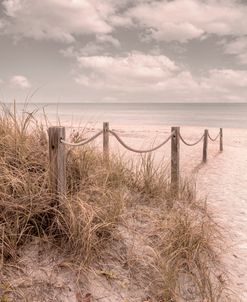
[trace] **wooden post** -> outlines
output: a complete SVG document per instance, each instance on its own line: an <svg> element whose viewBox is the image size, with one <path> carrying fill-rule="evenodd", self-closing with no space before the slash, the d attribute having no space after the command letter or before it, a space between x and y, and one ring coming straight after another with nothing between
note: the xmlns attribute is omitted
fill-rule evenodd
<svg viewBox="0 0 247 302"><path fill-rule="evenodd" d="M50 173L50 184L51 192L55 194L58 202L65 197L66 193L66 176L65 153L65 145L61 143L61 139L65 140L65 127L51 127L48 129L49 141L49 161L50 167L49 165Z"/></svg>
<svg viewBox="0 0 247 302"><path fill-rule="evenodd" d="M108 122L104 122L103 125L103 162L108 165L109 161L109 124Z"/></svg>
<svg viewBox="0 0 247 302"><path fill-rule="evenodd" d="M220 152L223 152L223 130L224 129L220 128Z"/></svg>
<svg viewBox="0 0 247 302"><path fill-rule="evenodd" d="M208 139L208 129L206 129L204 130L204 134L203 149L203 163L206 163L207 161L207 155Z"/></svg>
<svg viewBox="0 0 247 302"><path fill-rule="evenodd" d="M180 136L179 138L180 127L172 127L170 131L175 133L172 135L171 144L171 188L175 195L177 195L179 191L179 185L180 177L179 173L180 159Z"/></svg>

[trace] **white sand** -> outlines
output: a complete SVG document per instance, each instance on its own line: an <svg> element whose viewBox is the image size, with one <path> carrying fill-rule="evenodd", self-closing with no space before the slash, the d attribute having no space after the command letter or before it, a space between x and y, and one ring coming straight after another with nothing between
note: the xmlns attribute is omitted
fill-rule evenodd
<svg viewBox="0 0 247 302"><path fill-rule="evenodd" d="M224 129L224 152L219 154L219 142L213 142L209 141L208 158L207 164L201 166L202 150L202 143L194 147L190 147L184 146L181 142L181 171L183 175L192 175L196 178L198 195L203 198L207 198L208 202L212 209L216 220L222 228L225 239L225 244L224 253L222 256L226 269L229 273L230 278L229 285L231 291L239 296L238 300L233 298L231 301L247 301L247 194L247 130L243 129ZM169 135L170 131L169 127L146 129L135 129L134 132L132 127L122 127L120 128L112 126L111 128L115 128L120 136L130 145L136 148L148 148L155 137L156 141L152 145L156 145ZM203 132L203 128L196 128L182 127L181 132L185 139L191 142L196 141ZM163 156L169 166L170 156L170 144L167 145L155 153L156 160L160 161ZM114 138L111 138L111 145L113 149L117 149L125 152L117 143ZM217 134L218 129L209 129L210 133L213 137ZM126 151L126 157L133 157L133 153Z"/></svg>
<svg viewBox="0 0 247 302"><path fill-rule="evenodd" d="M229 272L232 283L231 289L241 296L242 301L247 301L247 142L247 131L225 130L225 146L223 154L212 159L198 172L198 191L203 194L207 195L209 203L215 208L214 213L219 222L224 229L227 241L225 249L224 261Z"/></svg>

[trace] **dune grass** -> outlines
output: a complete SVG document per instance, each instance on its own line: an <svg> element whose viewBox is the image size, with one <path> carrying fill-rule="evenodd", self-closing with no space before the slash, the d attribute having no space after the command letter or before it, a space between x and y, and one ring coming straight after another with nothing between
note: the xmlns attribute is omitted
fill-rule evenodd
<svg viewBox="0 0 247 302"><path fill-rule="evenodd" d="M206 203L196 199L194 186L188 181L183 180L178 199L170 192L169 179L163 169L157 169L151 155L143 157L139 164L127 165L121 157L111 158L109 167L104 165L101 152L92 146L77 148L67 148L67 198L55 208L54 197L49 191L48 164L48 150L46 129L34 119L33 114L27 114L17 117L15 113L5 109L0 116L0 258L3 273L5 266L18 260L19 252L24 246L38 238L49 243L61 252L68 262L89 270L96 263L106 262L108 255L127 271L130 279L136 280L149 296L151 301L220 301L224 292L225 284L217 254L219 246L219 232L209 213ZM135 252L129 248L129 233L134 224L140 226L140 251ZM75 141L84 136L83 132L70 135L70 140ZM116 257L121 248L122 257L121 261ZM146 256L144 247L149 251Z"/></svg>

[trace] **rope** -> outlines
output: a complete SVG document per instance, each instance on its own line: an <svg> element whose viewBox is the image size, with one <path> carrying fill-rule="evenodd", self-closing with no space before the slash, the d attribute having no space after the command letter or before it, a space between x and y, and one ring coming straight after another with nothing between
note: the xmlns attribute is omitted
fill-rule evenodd
<svg viewBox="0 0 247 302"><path fill-rule="evenodd" d="M209 139L212 141L216 141L220 135L220 131L217 136L214 138L211 137L209 133L208 134Z"/></svg>
<svg viewBox="0 0 247 302"><path fill-rule="evenodd" d="M103 133L103 131L101 131L97 133L93 136L85 141L81 141L77 143L69 142L66 141L61 139L61 143L66 144L64 145L75 146L82 146L87 144L95 139Z"/></svg>
<svg viewBox="0 0 247 302"><path fill-rule="evenodd" d="M185 145L190 146L194 146L201 142L204 137L204 133L200 139L193 143L189 143L184 140L180 133L179 132L179 136L181 140Z"/></svg>
<svg viewBox="0 0 247 302"><path fill-rule="evenodd" d="M175 131L171 133L171 134L167 139L157 146L151 149L145 150L139 150L129 147L114 131L110 130L108 130L118 141L121 145L130 151L137 153L147 153L152 152L160 148L168 142L171 138ZM81 141L76 143L66 141L61 139L61 143L71 146L82 146L87 144L95 139L103 133L103 131L100 131L93 136L85 141ZM179 133L179 136L181 140L185 145L190 146L194 146L201 142L204 137L204 133L200 139L193 143L189 143L185 141L183 137L182 138L181 133ZM209 133L208 132L208 136L211 141L216 141L220 135L220 133L214 138L211 137Z"/></svg>
<svg viewBox="0 0 247 302"><path fill-rule="evenodd" d="M145 150L140 150L134 149L125 144L121 138L113 131L109 130L109 134L110 133L117 139L120 144L128 150L136 153L147 153L152 152L158 149L164 145L170 140L172 136L175 132L172 132L170 136L163 142L157 146L151 149Z"/></svg>

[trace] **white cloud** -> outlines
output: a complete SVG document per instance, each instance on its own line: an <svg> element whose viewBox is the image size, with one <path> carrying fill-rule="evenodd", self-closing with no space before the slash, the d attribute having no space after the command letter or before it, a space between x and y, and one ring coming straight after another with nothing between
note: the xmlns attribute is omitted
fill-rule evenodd
<svg viewBox="0 0 247 302"><path fill-rule="evenodd" d="M245 36L235 39L235 40L225 44L225 53L235 55L241 64L247 64L247 37Z"/></svg>
<svg viewBox="0 0 247 302"><path fill-rule="evenodd" d="M140 53L132 53L125 57L97 56L82 56L78 57L78 61L81 68L84 71L82 75L78 76L77 82L87 86L91 85L93 83L94 87L102 88L108 87L111 89L117 89L129 91L130 90L142 89L146 86L154 85L162 79L169 77L174 72L178 69L175 63L165 56L153 56Z"/></svg>
<svg viewBox="0 0 247 302"><path fill-rule="evenodd" d="M31 85L29 81L25 76L21 75L17 75L13 76L10 80L10 84L17 87L22 89L26 89L31 87Z"/></svg>
<svg viewBox="0 0 247 302"><path fill-rule="evenodd" d="M238 0L162 0L158 1L138 0L134 1L124 0L120 1L106 0L44 0L40 1L24 0L3 0L2 5L8 18L4 27L6 34L11 34L17 37L28 37L39 40L42 39L51 39L70 43L75 41L77 35L90 34L94 34L98 35L98 40L111 42L114 46L119 46L119 41L109 35L111 33L119 27L133 27L139 24L146 33L154 39L168 41L176 40L182 42L197 38L203 38L208 35L213 34L221 36L239 36L247 34L247 6Z"/></svg>
<svg viewBox="0 0 247 302"><path fill-rule="evenodd" d="M114 12L114 7L109 1L91 0L74 0L70 1L66 0L44 0L40 1L24 0L4 0L2 4L5 9L5 13L8 17L8 23L4 33L16 35L18 37L28 37L39 40L42 39L51 39L66 42L70 42L74 41L76 35L97 33L98 34L106 34L111 32L112 28L107 21Z"/></svg>
<svg viewBox="0 0 247 302"><path fill-rule="evenodd" d="M173 1L164 0L160 1L151 1L148 3L140 4L129 10L128 15L135 20L142 26L147 29L149 29L149 33L154 39L168 41L176 40L181 42L185 42L195 38L203 38L205 35L214 34L221 36L230 35L242 36L241 35L247 34L247 6L236 0L207 0L203 1L199 0L175 0Z"/></svg>
<svg viewBox="0 0 247 302"><path fill-rule="evenodd" d="M76 82L97 98L99 95L102 99L148 101L160 100L167 101L228 101L245 101L247 97L247 71L228 69L214 69L205 71L204 76L194 76L188 68L181 66L164 55L163 43L158 42L175 40L183 43L195 39L205 39L210 35L225 36L223 50L226 54L235 55L241 64L247 64L247 5L239 0L133 0L44 0L40 1L26 0L3 0L1 4L4 9L4 13L0 20L1 33L10 34L17 38L27 37L38 40L52 40L70 43L75 41L79 35L91 35L60 51L64 56L77 59L78 69L73 70L74 75L77 71ZM144 36L154 49L147 54L132 51L128 54L124 53L133 45L139 48L143 45L139 42L131 44L137 32ZM11 78L10 83L21 88L27 88L31 87L29 80L20 74ZM188 44L172 43L169 47L173 44L183 50ZM119 26L132 30L130 36L125 30L118 31ZM194 53L192 42L188 56ZM110 55L114 46L114 53L119 52L117 56ZM119 41L123 41L123 52ZM86 46L81 47L82 40ZM179 55L176 49L174 56ZM192 69L200 68L199 64ZM187 54L179 58L186 58Z"/></svg>
<svg viewBox="0 0 247 302"><path fill-rule="evenodd" d="M229 91L229 89L234 88L245 89L246 91L247 83L247 71L240 70L224 69L222 70L214 69L209 71L209 79L208 79L204 81L210 85L208 86L212 86L213 83L215 87L224 88L225 91Z"/></svg>
<svg viewBox="0 0 247 302"><path fill-rule="evenodd" d="M223 100L231 102L246 102L247 98L247 89L246 91L247 83L247 71L243 70L221 69L213 69L208 72L208 77L203 79L203 86L204 90L208 93L209 97L211 97L219 101Z"/></svg>
<svg viewBox="0 0 247 302"><path fill-rule="evenodd" d="M115 98L120 95L119 101L123 100L148 101L178 101L182 102L191 101L209 101L213 102L228 101L245 101L247 97L247 71L227 69L214 69L209 71L200 77L193 76L190 71L178 66L177 64L165 56L157 55L147 55L140 53L132 53L125 57L97 56L81 56L77 58L80 66L80 70L76 78L76 82L95 95L100 95L102 100L110 95Z"/></svg>

